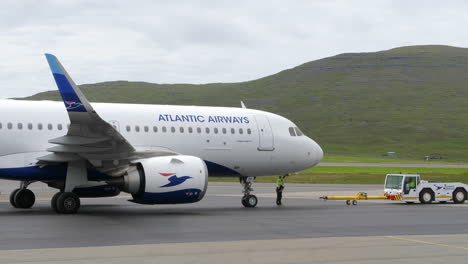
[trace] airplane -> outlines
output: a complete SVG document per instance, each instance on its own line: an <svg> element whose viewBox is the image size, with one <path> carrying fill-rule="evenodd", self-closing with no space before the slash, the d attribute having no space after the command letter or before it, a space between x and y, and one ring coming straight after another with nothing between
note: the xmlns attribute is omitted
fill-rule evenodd
<svg viewBox="0 0 468 264"><path fill-rule="evenodd" d="M10 194L10 204L16 208L31 208L35 202L35 194L27 187L34 182L41 182L59 190L51 199L51 207L59 214L73 214L78 212L83 197L115 197L123 191L132 195L131 202L142 204L172 204L193 203L202 200L206 192L208 176L238 177L243 189L242 206L255 207L259 201L253 193L252 185L256 177L272 175L288 175L317 165L323 157L323 151L315 141L305 135L293 122L276 114L247 108L242 101L240 108L230 107L215 107L102 103L90 103L55 56L51 54L45 55L63 102L39 101L0 100L0 110L3 114L0 120L0 179L20 181L20 186Z"/></svg>

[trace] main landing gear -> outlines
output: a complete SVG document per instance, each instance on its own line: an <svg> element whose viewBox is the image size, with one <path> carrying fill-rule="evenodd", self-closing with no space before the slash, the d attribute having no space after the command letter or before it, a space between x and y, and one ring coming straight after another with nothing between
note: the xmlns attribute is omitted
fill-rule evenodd
<svg viewBox="0 0 468 264"><path fill-rule="evenodd" d="M72 192L59 192L54 195L51 202L51 205L55 212L62 214L74 214L79 210L80 206L80 199L78 195ZM14 190L10 195L10 204L15 208L20 208L25 209L30 208L34 205L35 201L35 195L32 191L26 188L33 182L25 181L21 183L20 188Z"/></svg>
<svg viewBox="0 0 468 264"><path fill-rule="evenodd" d="M27 189L27 186L33 182L26 181L25 182L21 182L21 184L20 188L14 190L10 195L10 204L15 208L20 208L25 209L30 208L34 205L35 201L35 196L33 192L31 190Z"/></svg>
<svg viewBox="0 0 468 264"><path fill-rule="evenodd" d="M54 210L56 212L60 214L73 214L77 213L81 205L79 196L76 194L72 192L60 192L55 194L52 198L51 202L51 206Z"/></svg>
<svg viewBox="0 0 468 264"><path fill-rule="evenodd" d="M77 213L81 205L79 196L73 192L74 188L80 185L88 183L87 174L86 160L79 160L77 161L72 161L68 163L67 174L64 186L59 193L56 193L53 197L51 201L51 206L54 210L56 212L60 214L73 214Z"/></svg>
<svg viewBox="0 0 468 264"><path fill-rule="evenodd" d="M240 177L240 182L243 188L244 197L241 200L243 206L251 208L256 206L258 202L258 200L256 196L249 193L254 190L251 187L255 179L255 177Z"/></svg>

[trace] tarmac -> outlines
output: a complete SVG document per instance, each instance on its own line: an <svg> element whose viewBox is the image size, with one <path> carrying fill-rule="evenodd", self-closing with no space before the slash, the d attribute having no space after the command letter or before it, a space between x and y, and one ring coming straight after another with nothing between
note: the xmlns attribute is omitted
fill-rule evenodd
<svg viewBox="0 0 468 264"><path fill-rule="evenodd" d="M17 186L16 182L0 181L0 224L1 228L0 245L0 263L162 263L388 263L403 261L407 263L466 262L468 255L468 204L408 204L392 201L359 201L358 206L348 206L342 201L325 201L317 199L323 195L351 195L361 190L371 195L381 195L382 185L326 185L286 184L283 207L275 206L274 184L254 184L254 192L259 198L258 208L245 208L240 204L241 188L237 183L210 183L205 199L195 204L179 205L140 205L128 202L126 194L113 198L82 199L82 207L77 215L56 215L50 207L50 198L56 191L35 183L30 188L38 195L36 205L31 209L13 209L7 200L9 192Z"/></svg>

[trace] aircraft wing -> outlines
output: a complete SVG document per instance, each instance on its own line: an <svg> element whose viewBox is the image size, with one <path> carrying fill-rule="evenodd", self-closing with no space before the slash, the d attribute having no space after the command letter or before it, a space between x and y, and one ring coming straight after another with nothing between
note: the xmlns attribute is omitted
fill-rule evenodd
<svg viewBox="0 0 468 264"><path fill-rule="evenodd" d="M61 137L49 140L49 142L57 145L48 149L52 153L48 155L38 158L40 164L68 162L85 159L102 171L117 174L116 171L125 170L131 160L155 156L169 155L174 153L166 149L159 149L138 151L110 124L102 119L94 109L78 87L70 77L64 68L55 56L51 54L45 54L47 60L69 116L70 124L67 134Z"/></svg>

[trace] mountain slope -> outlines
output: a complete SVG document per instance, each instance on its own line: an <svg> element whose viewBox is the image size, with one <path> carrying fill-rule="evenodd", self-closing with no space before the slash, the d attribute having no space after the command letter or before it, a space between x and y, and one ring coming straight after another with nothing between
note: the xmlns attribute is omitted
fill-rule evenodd
<svg viewBox="0 0 468 264"><path fill-rule="evenodd" d="M137 82L127 82L123 81L81 85L85 94L92 102L105 102L229 106L239 106L242 99L248 107L277 113L293 120L310 136L318 141L324 148L326 154L337 154L376 157L393 150L400 158L421 158L432 154L451 160L468 160L468 49L445 46L432 45L403 47L379 52L365 53L348 53L310 62L257 80L239 83L224 83L200 85L180 84L166 85ZM59 100L57 91L51 91L24 98L35 100Z"/></svg>

